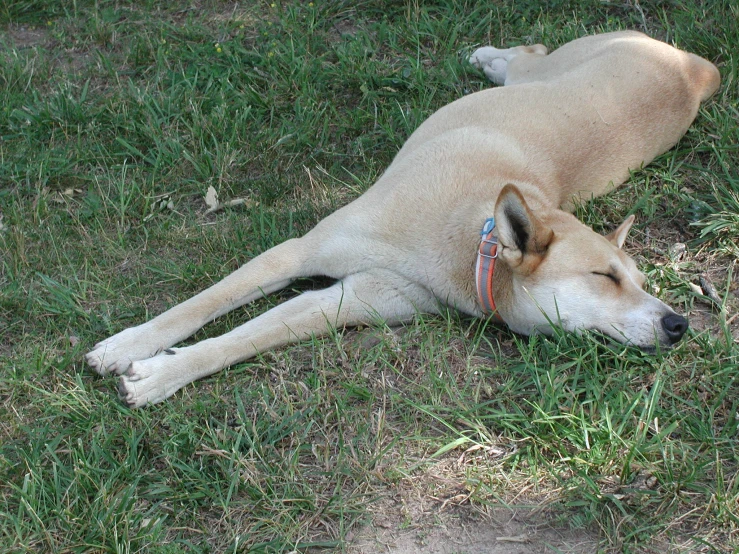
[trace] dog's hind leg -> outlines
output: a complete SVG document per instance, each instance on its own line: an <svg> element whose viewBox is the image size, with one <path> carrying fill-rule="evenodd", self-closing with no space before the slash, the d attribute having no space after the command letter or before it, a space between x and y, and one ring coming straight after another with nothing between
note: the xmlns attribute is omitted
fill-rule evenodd
<svg viewBox="0 0 739 554"><path fill-rule="evenodd" d="M316 275L310 266L314 242L305 238L292 239L280 244L258 256L216 284L144 324L129 328L97 344L85 357L88 364L102 376L110 373L121 374L129 369L132 362L153 356L191 335L208 322L238 307L284 287L297 277Z"/></svg>
<svg viewBox="0 0 739 554"><path fill-rule="evenodd" d="M509 70L508 65L513 59L521 57L544 57L547 53L547 48L540 44L530 46L521 46L505 49L500 49L488 46L477 49L469 58L470 63L476 67L482 69L488 79L498 85L505 85L509 84Z"/></svg>
<svg viewBox="0 0 739 554"><path fill-rule="evenodd" d="M149 359L133 362L130 368L121 378L119 389L122 400L131 407L138 407L164 400L186 384L216 372L228 366L250 358L261 352L289 343L324 334L331 328L380 321L395 323L409 320L418 312L436 312L438 305L434 297L425 289L388 270L370 270L349 277L324 290L306 292L277 306L226 334L183 348L176 348Z"/></svg>

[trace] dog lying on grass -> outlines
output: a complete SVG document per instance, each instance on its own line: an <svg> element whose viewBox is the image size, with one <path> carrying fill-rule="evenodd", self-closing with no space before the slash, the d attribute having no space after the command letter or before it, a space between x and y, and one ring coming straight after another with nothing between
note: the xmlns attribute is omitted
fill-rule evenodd
<svg viewBox="0 0 739 554"><path fill-rule="evenodd" d="M721 77L712 63L636 32L620 32L580 38L549 54L543 45L505 49L479 48L469 60L501 87L468 95L437 111L412 134L381 178L365 194L323 220L303 237L287 241L261 254L218 283L142 325L125 330L96 345L85 360L99 375L119 374L121 399L132 408L162 401L187 384L267 350L327 332L329 328L379 321L395 324L409 320L418 312L437 313L443 304L477 317L493 314L519 334L550 333L555 324L569 331L593 330L641 348L673 345L688 329L688 321L642 289L646 279L621 248L634 219L630 217L605 238L581 223L569 212L576 201L606 193L678 141L695 117L700 103L716 91ZM223 335L181 348L171 348L213 319L286 286L296 278L320 275L336 278L336 284L323 290L305 292Z"/></svg>

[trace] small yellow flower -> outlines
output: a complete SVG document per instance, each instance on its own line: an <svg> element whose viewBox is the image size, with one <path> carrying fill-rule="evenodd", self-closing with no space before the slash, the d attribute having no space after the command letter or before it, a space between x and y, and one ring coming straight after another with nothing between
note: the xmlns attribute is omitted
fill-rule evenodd
<svg viewBox="0 0 739 554"><path fill-rule="evenodd" d="M47 26L50 26L54 23L50 20L47 21Z"/></svg>
<svg viewBox="0 0 739 554"><path fill-rule="evenodd" d="M309 2L308 5L309 7L313 7L314 5L314 3L313 2Z"/></svg>
<svg viewBox="0 0 739 554"><path fill-rule="evenodd" d="M276 6L276 4L275 3L271 3L270 6L271 8L275 8Z"/></svg>
<svg viewBox="0 0 739 554"><path fill-rule="evenodd" d="M218 47L217 49L216 47L216 51L219 53L223 52L222 51L222 48Z"/></svg>
<svg viewBox="0 0 739 554"><path fill-rule="evenodd" d="M268 57L272 57L274 56L274 52L269 52L268 55Z"/></svg>

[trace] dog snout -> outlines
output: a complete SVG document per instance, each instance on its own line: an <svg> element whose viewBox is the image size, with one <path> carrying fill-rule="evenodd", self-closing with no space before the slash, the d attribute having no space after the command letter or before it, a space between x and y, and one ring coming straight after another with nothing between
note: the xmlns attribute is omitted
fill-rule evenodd
<svg viewBox="0 0 739 554"><path fill-rule="evenodd" d="M664 332L671 345L677 343L688 329L688 320L684 317L674 313L670 313L661 319L661 324Z"/></svg>

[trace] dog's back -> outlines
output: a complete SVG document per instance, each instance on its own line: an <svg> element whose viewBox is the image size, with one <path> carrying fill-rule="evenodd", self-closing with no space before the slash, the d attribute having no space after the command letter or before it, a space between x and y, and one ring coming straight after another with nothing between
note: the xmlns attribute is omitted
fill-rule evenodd
<svg viewBox="0 0 739 554"><path fill-rule="evenodd" d="M695 117L700 103L714 93L719 86L720 76L714 65L695 55L684 52L634 31L626 31L582 38L567 44L546 56L526 53L517 56L509 62L506 86L482 91L462 98L436 112L417 129L396 157L394 165L426 145L431 145L426 167L432 172L439 139L445 134L454 149L460 138L454 129L479 130L475 156L484 165L486 156L495 157L502 141L520 153L528 173L538 176L539 185L561 205L568 205L571 198L578 195L586 199L603 194L627 179L630 171L638 169L676 144Z"/></svg>

